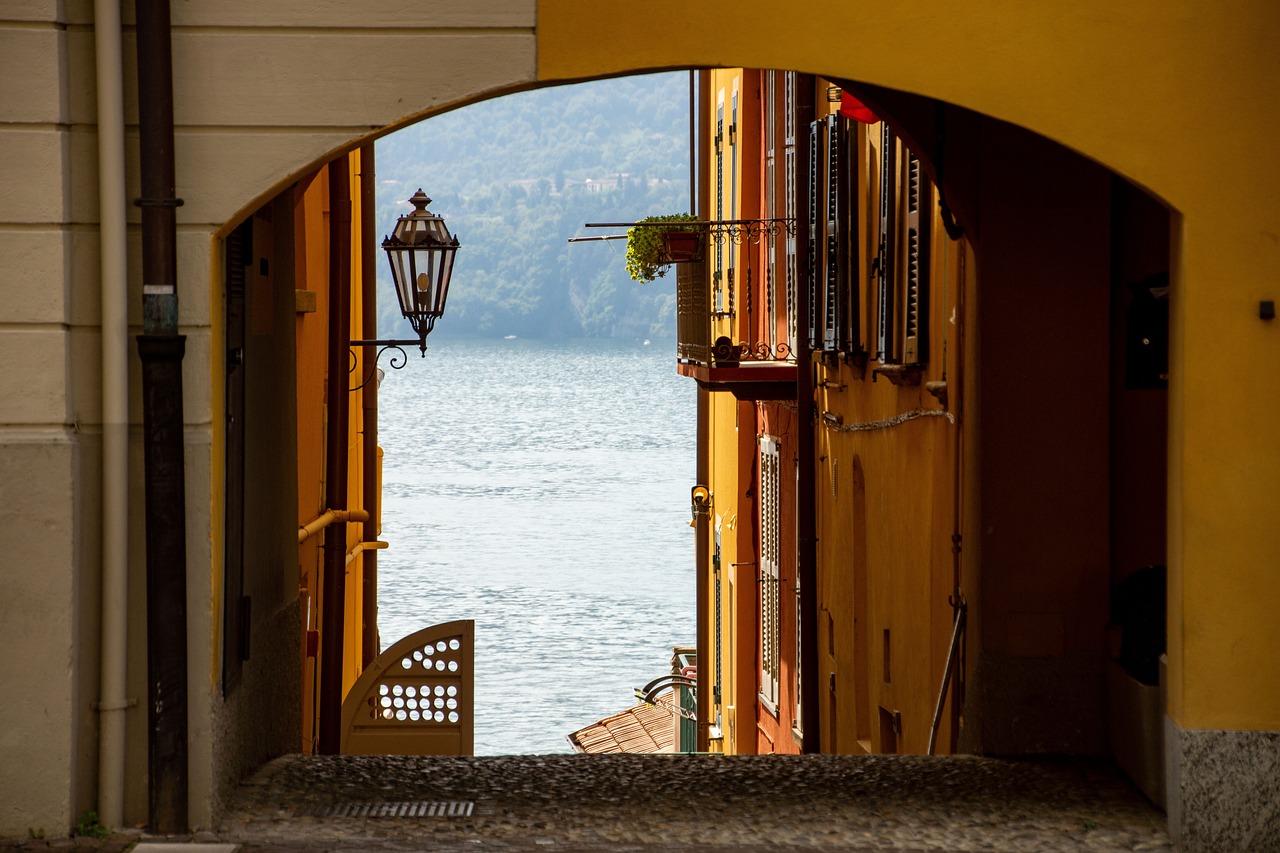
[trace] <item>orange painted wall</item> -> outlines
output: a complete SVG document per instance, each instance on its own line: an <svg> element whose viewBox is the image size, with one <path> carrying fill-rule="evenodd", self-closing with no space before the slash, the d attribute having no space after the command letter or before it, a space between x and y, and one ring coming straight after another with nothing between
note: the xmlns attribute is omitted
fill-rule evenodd
<svg viewBox="0 0 1280 853"><path fill-rule="evenodd" d="M329 206L327 168L344 167L351 171L352 221L359 223L359 152L354 152L294 186L296 289L313 293L317 311L296 313L297 371L298 525L304 525L324 513L327 412L326 394L328 337ZM319 657L307 653L319 648L323 552L323 535L320 531L298 546L299 585L302 597L303 633L299 647L303 675L300 701L302 720L302 752L312 752L317 716ZM348 690L361 673L362 582L363 557L359 554L346 566L343 687ZM363 509L361 486L363 435L363 410L357 401L349 407L347 466L348 492L345 509ZM361 338L361 293L360 260L363 252L358 228L352 227L351 337ZM346 524L346 541L348 554L360 541L360 524ZM357 352L357 365L351 376L364 376L364 354ZM353 379L352 388L361 380Z"/></svg>

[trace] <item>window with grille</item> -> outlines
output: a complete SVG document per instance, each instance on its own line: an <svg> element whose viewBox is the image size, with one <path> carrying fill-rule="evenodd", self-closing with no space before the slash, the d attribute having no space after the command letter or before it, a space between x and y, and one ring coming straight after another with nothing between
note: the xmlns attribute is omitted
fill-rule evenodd
<svg viewBox="0 0 1280 853"><path fill-rule="evenodd" d="M759 509L760 515L760 615L761 661L760 697L775 714L779 700L780 656L780 625L779 576L781 527L780 520L780 468L779 443L776 438L762 436L759 441L760 467Z"/></svg>

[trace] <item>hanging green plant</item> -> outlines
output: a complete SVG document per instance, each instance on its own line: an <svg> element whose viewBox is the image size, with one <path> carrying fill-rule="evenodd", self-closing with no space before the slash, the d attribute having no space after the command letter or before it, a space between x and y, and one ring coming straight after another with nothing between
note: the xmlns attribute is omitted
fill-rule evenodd
<svg viewBox="0 0 1280 853"><path fill-rule="evenodd" d="M670 229L647 226L629 228L626 261L627 271L634 280L645 284L665 275L667 266L673 261L666 251L664 235L670 231L683 231L698 232L698 228L677 226ZM697 222L697 217L691 214L678 214L674 215L646 217L638 222Z"/></svg>

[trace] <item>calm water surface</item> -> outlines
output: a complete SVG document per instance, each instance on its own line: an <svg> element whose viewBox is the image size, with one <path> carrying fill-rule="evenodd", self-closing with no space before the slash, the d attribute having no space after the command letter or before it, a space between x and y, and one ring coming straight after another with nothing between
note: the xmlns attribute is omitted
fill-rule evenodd
<svg viewBox="0 0 1280 853"><path fill-rule="evenodd" d="M672 342L433 341L424 361L414 353L406 370L388 371L380 390L380 445L385 449L383 537L392 546L379 555L381 647L430 624L457 619L476 621L476 755L570 752L564 735L634 703L630 689L668 671L671 646L694 642L693 530L689 527L689 490L694 478L695 384L675 375Z"/></svg>

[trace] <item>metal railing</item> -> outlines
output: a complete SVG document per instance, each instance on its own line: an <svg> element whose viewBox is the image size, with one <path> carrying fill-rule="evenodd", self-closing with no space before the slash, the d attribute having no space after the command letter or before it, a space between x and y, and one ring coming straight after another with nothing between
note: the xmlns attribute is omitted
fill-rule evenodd
<svg viewBox="0 0 1280 853"><path fill-rule="evenodd" d="M706 262L677 264L677 357L683 361L701 364L735 365L745 362L794 362L794 354L789 343L781 341L773 345L763 341L735 342L729 337L713 337L714 320Z"/></svg>

